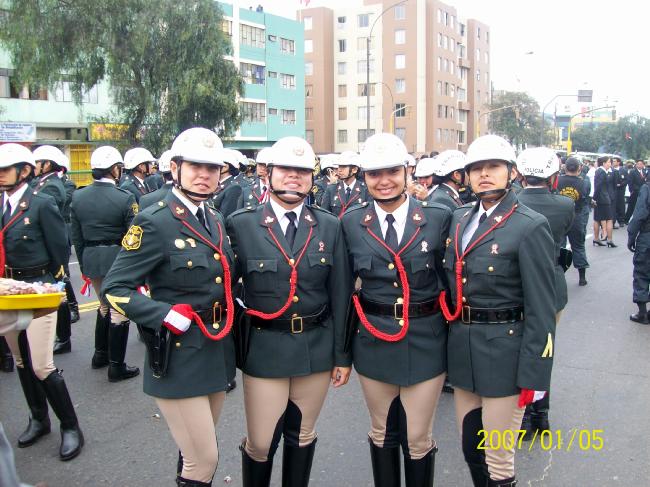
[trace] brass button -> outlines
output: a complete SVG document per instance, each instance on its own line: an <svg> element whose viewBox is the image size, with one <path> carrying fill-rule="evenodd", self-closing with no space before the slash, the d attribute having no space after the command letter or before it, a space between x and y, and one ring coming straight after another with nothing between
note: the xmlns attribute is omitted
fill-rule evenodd
<svg viewBox="0 0 650 487"><path fill-rule="evenodd" d="M192 267L193 265L193 263L190 259L187 263L188 268L189 267Z"/></svg>
<svg viewBox="0 0 650 487"><path fill-rule="evenodd" d="M292 316L292 318L298 317L298 313L293 313Z"/></svg>
<svg viewBox="0 0 650 487"><path fill-rule="evenodd" d="M465 261L461 261L461 265L464 266L465 266Z"/></svg>
<svg viewBox="0 0 650 487"><path fill-rule="evenodd" d="M222 278L220 277L216 277L215 280L216 284L221 284L222 282Z"/></svg>
<svg viewBox="0 0 650 487"><path fill-rule="evenodd" d="M395 267L396 266L392 263L389 263L388 265L388 269L393 270Z"/></svg>
<svg viewBox="0 0 650 487"><path fill-rule="evenodd" d="M446 261L446 259L444 259L443 258L442 263L445 263Z"/></svg>
<svg viewBox="0 0 650 487"><path fill-rule="evenodd" d="M219 323L213 323L212 327L214 328L212 329L219 329L220 325Z"/></svg>
<svg viewBox="0 0 650 487"><path fill-rule="evenodd" d="M180 342L176 342L175 346L178 348L182 347L181 346L181 343Z"/></svg>
<svg viewBox="0 0 650 487"><path fill-rule="evenodd" d="M220 254L218 253L214 253L214 259L217 261L219 261L221 258Z"/></svg>
<svg viewBox="0 0 650 487"><path fill-rule="evenodd" d="M396 288L400 287L399 286L397 282L393 282L393 286Z"/></svg>
<svg viewBox="0 0 650 487"><path fill-rule="evenodd" d="M462 283L465 284L467 282L467 278L463 277L462 279Z"/></svg>
<svg viewBox="0 0 650 487"><path fill-rule="evenodd" d="M357 328L357 334L361 333L360 332L359 328L358 330Z"/></svg>
<svg viewBox="0 0 650 487"><path fill-rule="evenodd" d="M299 298L298 296L294 296L292 300L295 303L299 302Z"/></svg>
<svg viewBox="0 0 650 487"><path fill-rule="evenodd" d="M264 263L261 262L259 265L260 268L263 268L264 267Z"/></svg>
<svg viewBox="0 0 650 487"><path fill-rule="evenodd" d="M289 264L292 265L296 264L295 263L295 260L292 258L289 259Z"/></svg>
<svg viewBox="0 0 650 487"><path fill-rule="evenodd" d="M513 335L514 334L514 330L510 329L508 332L509 335Z"/></svg>
<svg viewBox="0 0 650 487"><path fill-rule="evenodd" d="M159 201L158 204L160 207L164 206L164 205L163 201Z"/></svg>
<svg viewBox="0 0 650 487"><path fill-rule="evenodd" d="M466 303L466 299L463 295L462 300L463 301L461 302Z"/></svg>
<svg viewBox="0 0 650 487"><path fill-rule="evenodd" d="M399 321L399 326L403 326L404 325L404 321L405 320L401 319Z"/></svg>
<svg viewBox="0 0 650 487"><path fill-rule="evenodd" d="M326 264L326 260L325 258L321 258L320 261L320 262L324 264L325 262Z"/></svg>
<svg viewBox="0 0 650 487"><path fill-rule="evenodd" d="M402 297L398 297L400 298L397 298L397 304L403 304L403 300L404 301Z"/></svg>
<svg viewBox="0 0 650 487"><path fill-rule="evenodd" d="M25 235L24 234L23 239L27 239L29 238Z"/></svg>
<svg viewBox="0 0 650 487"><path fill-rule="evenodd" d="M488 269L489 272L493 272L494 271L494 267L493 266L489 266Z"/></svg>
<svg viewBox="0 0 650 487"><path fill-rule="evenodd" d="M430 267L428 263L424 266L427 268L429 268Z"/></svg>

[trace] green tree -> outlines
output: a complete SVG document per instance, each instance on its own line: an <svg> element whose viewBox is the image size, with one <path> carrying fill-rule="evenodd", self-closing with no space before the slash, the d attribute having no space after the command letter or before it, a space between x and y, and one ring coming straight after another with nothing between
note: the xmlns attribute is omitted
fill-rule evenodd
<svg viewBox="0 0 650 487"><path fill-rule="evenodd" d="M505 137L515 145L531 144L538 145L541 129L541 118L540 107L536 100L527 94L522 92L503 91L495 93L489 110L494 111L489 114L489 128L491 132ZM552 135L548 129L545 134L544 142L548 144L552 141Z"/></svg>
<svg viewBox="0 0 650 487"><path fill-rule="evenodd" d="M642 117L633 116L620 118L616 123L593 125L583 125L573 131L571 137L574 151L614 153L620 154L626 158L646 158L650 153L650 120Z"/></svg>
<svg viewBox="0 0 650 487"><path fill-rule="evenodd" d="M237 97L243 90L243 82L234 64L223 57L231 52L230 41L221 29L222 15L217 3L212 0L93 0L22 0L12 2L11 8L0 21L0 42L9 50L18 82L46 86L51 89L63 78L71 82L74 95L79 106L84 87L90 87L103 80L110 84L115 113L107 114L103 119L128 124L128 143L142 143L157 153L166 148L179 132L191 126L214 128L224 137L232 135L240 124Z"/></svg>

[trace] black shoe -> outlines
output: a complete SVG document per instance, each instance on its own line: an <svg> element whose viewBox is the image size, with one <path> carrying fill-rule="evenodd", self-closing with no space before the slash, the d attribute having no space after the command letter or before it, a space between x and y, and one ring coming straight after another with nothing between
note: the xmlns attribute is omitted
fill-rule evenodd
<svg viewBox="0 0 650 487"><path fill-rule="evenodd" d="M644 325L650 324L649 318L647 313L639 313L641 312L628 316L630 320L641 324L646 324Z"/></svg>
<svg viewBox="0 0 650 487"><path fill-rule="evenodd" d="M70 310L68 303L64 302L59 305L57 312L56 335L56 339L53 352L55 354L62 354L71 352L71 319Z"/></svg>
<svg viewBox="0 0 650 487"><path fill-rule="evenodd" d="M233 381L228 382L225 392L228 393L229 393L237 387L237 384L235 379L231 380Z"/></svg>
<svg viewBox="0 0 650 487"><path fill-rule="evenodd" d="M117 324L109 323L109 359L108 378L109 382L117 382L138 376L140 371L138 367L133 367L129 366L124 362L128 340L129 326L129 320Z"/></svg>
<svg viewBox="0 0 650 487"><path fill-rule="evenodd" d="M499 480L495 480L489 479L488 482L487 487L514 487L518 484L514 476L513 477L506 479Z"/></svg>
<svg viewBox="0 0 650 487"><path fill-rule="evenodd" d="M544 431L550 431L550 426L548 416L548 411L539 411L531 414L531 423L534 431L536 430L540 436Z"/></svg>
<svg viewBox="0 0 650 487"><path fill-rule="evenodd" d="M527 408L522 419L521 430L525 431L524 432L522 437L523 441L529 441L533 439L535 429L532 423L532 417L528 407Z"/></svg>
<svg viewBox="0 0 650 487"><path fill-rule="evenodd" d="M431 451L426 454L423 458L416 460L412 459L406 455L404 457L405 483L407 487L433 487L434 483L434 477L435 455L438 449L434 447Z"/></svg>
<svg viewBox="0 0 650 487"><path fill-rule="evenodd" d="M77 302L69 302L70 313L71 319L71 323L75 323L79 321L80 320L80 316L78 304Z"/></svg>
<svg viewBox="0 0 650 487"><path fill-rule="evenodd" d="M303 447L289 446L285 439L283 449L282 472L282 487L308 487L310 474L315 450L316 439L310 444Z"/></svg>
<svg viewBox="0 0 650 487"><path fill-rule="evenodd" d="M369 437L370 453L374 484L375 487L400 487L401 482L399 446L386 448L376 446Z"/></svg>
<svg viewBox="0 0 650 487"><path fill-rule="evenodd" d="M53 349L53 354L61 354L70 353L71 351L71 340L69 339L62 341L57 338L55 341Z"/></svg>
<svg viewBox="0 0 650 487"><path fill-rule="evenodd" d="M613 241L607 241L607 247L608 247L614 248L619 247L613 243Z"/></svg>
<svg viewBox="0 0 650 487"><path fill-rule="evenodd" d="M579 275L579 281L578 285L580 286L584 286L587 285L586 274L586 268L580 268L582 269L578 269Z"/></svg>
<svg viewBox="0 0 650 487"><path fill-rule="evenodd" d="M259 462L252 459L246 452L244 447L245 441L239 448L242 454L242 483L243 487L268 487L270 484L273 462L273 457L269 458L266 462Z"/></svg>
<svg viewBox="0 0 650 487"><path fill-rule="evenodd" d="M592 240L592 245L595 246L605 246L606 244L599 240Z"/></svg>
<svg viewBox="0 0 650 487"><path fill-rule="evenodd" d="M95 351L91 361L91 367L94 369L98 369L109 365L108 342L110 319L110 313L103 317L98 309L97 312L95 330Z"/></svg>
<svg viewBox="0 0 650 487"><path fill-rule="evenodd" d="M454 393L454 389L450 382L449 381L446 377L443 386L442 391L446 393Z"/></svg>
<svg viewBox="0 0 650 487"><path fill-rule="evenodd" d="M202 482L195 480L186 479L179 476L177 476L176 481L176 483L177 487L189 487L193 486L200 487L210 487L212 484L212 482Z"/></svg>
<svg viewBox="0 0 650 487"><path fill-rule="evenodd" d="M53 410L59 419L61 426L61 442L59 450L59 456L62 461L67 461L73 459L80 453L84 443L83 433L79 427L77 417L63 377L60 371L56 370L45 379L41 381L49 402Z"/></svg>

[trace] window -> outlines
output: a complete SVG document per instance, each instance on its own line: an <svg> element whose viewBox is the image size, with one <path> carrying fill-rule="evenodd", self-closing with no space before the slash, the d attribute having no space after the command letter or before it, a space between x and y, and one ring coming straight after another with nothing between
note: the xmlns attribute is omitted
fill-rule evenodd
<svg viewBox="0 0 650 487"><path fill-rule="evenodd" d="M310 85L305 85L305 96L307 97L311 97L313 93L313 85L309 84Z"/></svg>
<svg viewBox="0 0 650 487"><path fill-rule="evenodd" d="M449 96L454 97L455 97L455 89L456 89L454 84L452 84L450 85Z"/></svg>
<svg viewBox="0 0 650 487"><path fill-rule="evenodd" d="M347 107L339 107L338 110L338 120L347 120Z"/></svg>
<svg viewBox="0 0 650 487"><path fill-rule="evenodd" d="M286 89L291 89L295 90L296 86L295 85L295 77L294 75L286 74L281 73L281 86Z"/></svg>
<svg viewBox="0 0 650 487"><path fill-rule="evenodd" d="M0 69L0 98L17 98L17 96L12 96L11 77L13 70L5 69Z"/></svg>
<svg viewBox="0 0 650 487"><path fill-rule="evenodd" d="M277 36L275 35L268 35L267 37L269 42L276 42L277 40Z"/></svg>
<svg viewBox="0 0 650 487"><path fill-rule="evenodd" d="M347 85L343 84L342 85L338 85L338 96L341 97L347 97Z"/></svg>
<svg viewBox="0 0 650 487"><path fill-rule="evenodd" d="M337 65L337 71L339 75L343 75L346 74L346 63L344 62L338 62Z"/></svg>
<svg viewBox="0 0 650 487"><path fill-rule="evenodd" d="M240 102L240 110L242 118L242 122L253 123L265 123L266 119L266 103L244 102Z"/></svg>
<svg viewBox="0 0 650 487"><path fill-rule="evenodd" d="M444 94L445 96L449 96L449 84L448 82L444 82Z"/></svg>
<svg viewBox="0 0 650 487"><path fill-rule="evenodd" d="M282 109L281 111L281 115L282 119L281 123L287 125L294 125L296 122L296 112L297 111L293 110Z"/></svg>
<svg viewBox="0 0 650 487"><path fill-rule="evenodd" d="M442 59L443 58L439 57L437 59L437 67L438 71L441 71L442 65Z"/></svg>
<svg viewBox="0 0 650 487"><path fill-rule="evenodd" d="M364 27L368 27L369 25L369 14L362 14L358 15L358 27L362 28Z"/></svg>
<svg viewBox="0 0 650 487"><path fill-rule="evenodd" d="M313 22L311 15L310 17L305 17L303 18L304 30L312 30L312 26Z"/></svg>
<svg viewBox="0 0 650 487"><path fill-rule="evenodd" d="M338 130L337 133L337 142L340 143L347 143L348 141L348 135L347 130Z"/></svg>
<svg viewBox="0 0 650 487"><path fill-rule="evenodd" d="M312 120L313 118L313 107L305 107L305 120Z"/></svg>
<svg viewBox="0 0 650 487"><path fill-rule="evenodd" d="M405 79L396 79L395 82L395 89L396 93L404 93L405 91Z"/></svg>
<svg viewBox="0 0 650 487"><path fill-rule="evenodd" d="M445 106L444 109L444 118L449 118L449 108L451 107Z"/></svg>
<svg viewBox="0 0 650 487"><path fill-rule="evenodd" d="M442 36L442 48L444 49L448 49L448 37L446 36Z"/></svg>
<svg viewBox="0 0 650 487"><path fill-rule="evenodd" d="M448 118L454 119L455 114L455 110L453 106L450 106L449 109L449 116Z"/></svg>
<svg viewBox="0 0 650 487"><path fill-rule="evenodd" d="M484 54L485 63L488 64L489 62L489 54L490 53L486 52Z"/></svg>
<svg viewBox="0 0 650 487"><path fill-rule="evenodd" d="M280 38L281 44L281 49L280 49L282 53L291 54L295 54L295 41L290 39Z"/></svg>
<svg viewBox="0 0 650 487"><path fill-rule="evenodd" d="M439 105L441 104L437 105L437 117L439 118L443 118L444 114L444 110L443 105Z"/></svg>
<svg viewBox="0 0 650 487"><path fill-rule="evenodd" d="M306 39L304 42L304 52L307 53L312 53L313 51L313 40L309 39Z"/></svg>
<svg viewBox="0 0 650 487"><path fill-rule="evenodd" d="M367 71L366 64L366 60L361 60L357 61L357 73L360 74L365 74ZM369 68L369 72L374 72L374 60L372 59L371 58Z"/></svg>
<svg viewBox="0 0 650 487"><path fill-rule="evenodd" d="M460 76L462 80L467 80L468 76L468 72L469 70L470 69L462 67L464 68L461 68L461 76Z"/></svg>
<svg viewBox="0 0 650 487"><path fill-rule="evenodd" d="M277 108L269 108L268 113L269 111L269 115L276 115L276 117L278 113Z"/></svg>
<svg viewBox="0 0 650 487"><path fill-rule="evenodd" d="M306 62L305 65L305 75L313 75L313 63L311 62Z"/></svg>
<svg viewBox="0 0 650 487"><path fill-rule="evenodd" d="M361 143L365 142L368 137L374 135L374 129L367 130L365 129L359 129L358 132L358 142Z"/></svg>
<svg viewBox="0 0 650 487"><path fill-rule="evenodd" d="M458 143L461 144L465 144L465 132L463 131L458 131Z"/></svg>
<svg viewBox="0 0 650 487"><path fill-rule="evenodd" d="M277 72L273 71L268 71L268 78L277 78Z"/></svg>
<svg viewBox="0 0 650 487"><path fill-rule="evenodd" d="M450 20L450 26L453 30L455 23L455 17L452 15L449 20Z"/></svg>
<svg viewBox="0 0 650 487"><path fill-rule="evenodd" d="M441 23L442 19L442 13L441 9L438 9L437 12L437 19L438 23Z"/></svg>
<svg viewBox="0 0 650 487"><path fill-rule="evenodd" d="M396 103L395 105L394 116L397 118L405 117L406 115L406 105L403 103Z"/></svg>
<svg viewBox="0 0 650 487"><path fill-rule="evenodd" d="M443 86L442 81L437 81L437 93L438 95L442 95L443 92L442 89Z"/></svg>
<svg viewBox="0 0 650 487"><path fill-rule="evenodd" d="M74 100L72 85L70 81L64 79L55 84L53 92L55 101L60 102L73 102ZM81 96L81 101L84 103L98 103L98 99L97 86L95 85L89 90L83 90Z"/></svg>
<svg viewBox="0 0 650 487"><path fill-rule="evenodd" d="M358 85L358 91L357 89L358 96L367 96L366 83L361 83L359 84ZM371 82L370 87L370 96L374 96L375 94L375 84Z"/></svg>
<svg viewBox="0 0 650 487"><path fill-rule="evenodd" d="M437 130L436 128L436 140L437 142L441 142L442 135L442 131L439 127Z"/></svg>
<svg viewBox="0 0 650 487"><path fill-rule="evenodd" d="M406 130L407 129L398 127L396 128L395 129L395 135L401 139L404 143L405 138Z"/></svg>
<svg viewBox="0 0 650 487"><path fill-rule="evenodd" d="M459 110L457 111L458 121L460 123L467 123L468 113L468 111L466 110Z"/></svg>
<svg viewBox="0 0 650 487"><path fill-rule="evenodd" d="M477 97L476 99L477 103L480 103L481 99L481 94L480 90L477 90Z"/></svg>
<svg viewBox="0 0 650 487"><path fill-rule="evenodd" d="M476 61L479 62L480 62L480 50L478 47L476 50Z"/></svg>
<svg viewBox="0 0 650 487"><path fill-rule="evenodd" d="M265 48L265 39L264 30L259 28L244 24L240 24L240 43L246 45L259 48Z"/></svg>
<svg viewBox="0 0 650 487"><path fill-rule="evenodd" d="M481 78L480 71L478 68L476 71L476 80L479 81L480 81Z"/></svg>
<svg viewBox="0 0 650 487"><path fill-rule="evenodd" d="M477 27L477 39L481 40L481 31L480 27Z"/></svg>
<svg viewBox="0 0 650 487"><path fill-rule="evenodd" d="M345 27L346 21L346 17L344 16L342 16L337 18L337 27L338 29L342 29Z"/></svg>
<svg viewBox="0 0 650 487"><path fill-rule="evenodd" d="M358 106L358 117L357 115L358 120L366 120L367 118L367 106ZM372 120L375 118L374 113L375 106L370 106L370 119Z"/></svg>
<svg viewBox="0 0 650 487"><path fill-rule="evenodd" d="M452 53L456 52L455 51L456 42L452 39L450 38L449 48Z"/></svg>
<svg viewBox="0 0 650 487"><path fill-rule="evenodd" d="M489 31L486 31L485 36L487 45L488 43L489 45Z"/></svg>
<svg viewBox="0 0 650 487"><path fill-rule="evenodd" d="M395 13L395 20L405 20L406 16L406 9L405 5L398 5L394 7Z"/></svg>
<svg viewBox="0 0 650 487"><path fill-rule="evenodd" d="M357 50L359 51L363 51L365 52L367 48L367 38L365 37L358 37L357 40ZM373 43L373 39L375 38L371 38L370 41L370 49L374 48Z"/></svg>
<svg viewBox="0 0 650 487"><path fill-rule="evenodd" d="M403 69L405 68L405 64L406 56L403 54L398 54L396 55L395 56L395 68L398 69Z"/></svg>
<svg viewBox="0 0 650 487"><path fill-rule="evenodd" d="M314 142L314 131L313 129L309 129L305 131L305 137L306 141L310 144L313 144Z"/></svg>
<svg viewBox="0 0 650 487"><path fill-rule="evenodd" d="M450 61L450 66L449 73L453 75L455 71L455 63L452 61Z"/></svg>
<svg viewBox="0 0 650 487"><path fill-rule="evenodd" d="M338 48L340 53L346 52L346 40L344 39L339 39L338 42Z"/></svg>
<svg viewBox="0 0 650 487"><path fill-rule="evenodd" d="M246 84L254 84L263 85L265 80L265 67L263 66L247 63L242 62L240 65L240 73L243 79Z"/></svg>
<svg viewBox="0 0 650 487"><path fill-rule="evenodd" d="M221 29L224 33L230 37L232 37L232 21L230 20L222 19L221 24Z"/></svg>
<svg viewBox="0 0 650 487"><path fill-rule="evenodd" d="M395 44L401 45L406 43L406 31L403 29L397 29L399 30L395 30Z"/></svg>
<svg viewBox="0 0 650 487"><path fill-rule="evenodd" d="M443 60L443 69L446 73L449 69L449 60L445 58Z"/></svg>

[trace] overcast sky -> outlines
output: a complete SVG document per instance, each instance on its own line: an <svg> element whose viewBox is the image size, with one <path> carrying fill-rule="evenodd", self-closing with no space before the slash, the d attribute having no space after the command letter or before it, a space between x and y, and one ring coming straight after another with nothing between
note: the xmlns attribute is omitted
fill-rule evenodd
<svg viewBox="0 0 650 487"><path fill-rule="evenodd" d="M643 1L619 0L612 2L598 2L583 0L450 0L444 3L455 6L461 18L477 18L491 27L491 72L494 88L525 91L537 99L541 108L556 95L576 93L578 89L594 89L594 106L608 105L615 101L619 115L637 113L650 118L649 71L647 48L650 44L650 4ZM300 8L300 0L238 0L240 7L263 5L267 12L294 18L296 9ZM357 2L361 4L363 0L311 0L309 6L338 6ZM557 103L570 103L572 98L560 98Z"/></svg>

